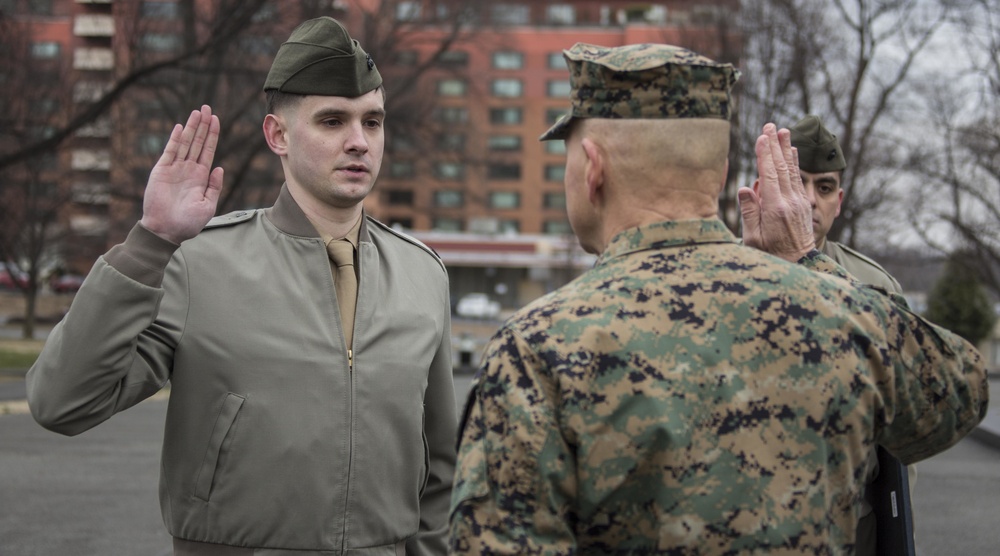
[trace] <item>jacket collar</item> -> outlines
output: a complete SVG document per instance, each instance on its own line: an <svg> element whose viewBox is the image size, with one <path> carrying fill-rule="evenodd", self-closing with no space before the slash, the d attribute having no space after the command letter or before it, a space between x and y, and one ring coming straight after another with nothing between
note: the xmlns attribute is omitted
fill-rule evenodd
<svg viewBox="0 0 1000 556"><path fill-rule="evenodd" d="M273 206L265 210L265 216L278 230L289 235L310 238L321 238L319 233L305 215L288 190L287 184L282 184L278 197ZM359 235L359 242L370 242L366 214L363 213Z"/></svg>
<svg viewBox="0 0 1000 556"><path fill-rule="evenodd" d="M644 250L713 243L736 243L736 238L719 219L694 219L692 220L666 221L628 229L614 236L596 264L602 263L613 258Z"/></svg>

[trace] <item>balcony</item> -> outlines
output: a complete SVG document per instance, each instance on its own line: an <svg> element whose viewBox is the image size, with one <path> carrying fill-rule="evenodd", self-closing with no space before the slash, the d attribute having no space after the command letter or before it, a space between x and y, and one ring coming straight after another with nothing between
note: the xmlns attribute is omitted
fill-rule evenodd
<svg viewBox="0 0 1000 556"><path fill-rule="evenodd" d="M77 103L92 103L98 100L111 89L113 83L102 81L77 81L73 87L73 101Z"/></svg>
<svg viewBox="0 0 1000 556"><path fill-rule="evenodd" d="M92 70L109 71L114 68L114 56L113 51L109 48L96 48L98 47L85 48L81 47L74 50L74 55L73 68L79 70Z"/></svg>
<svg viewBox="0 0 1000 556"><path fill-rule="evenodd" d="M99 150L81 149L73 150L71 161L71 167L73 170L86 171L109 171L111 167L111 158L110 151L106 149Z"/></svg>
<svg viewBox="0 0 1000 556"><path fill-rule="evenodd" d="M81 37L113 37L115 29L115 23L112 15L96 15L79 15L75 18L73 31L76 36Z"/></svg>
<svg viewBox="0 0 1000 556"><path fill-rule="evenodd" d="M107 184L93 183L79 183L72 186L72 200L77 203L95 205L106 205L110 203L111 198L110 189Z"/></svg>
<svg viewBox="0 0 1000 556"><path fill-rule="evenodd" d="M112 133L112 126L110 118L104 117L79 128L75 134L77 137L90 138L109 138Z"/></svg>

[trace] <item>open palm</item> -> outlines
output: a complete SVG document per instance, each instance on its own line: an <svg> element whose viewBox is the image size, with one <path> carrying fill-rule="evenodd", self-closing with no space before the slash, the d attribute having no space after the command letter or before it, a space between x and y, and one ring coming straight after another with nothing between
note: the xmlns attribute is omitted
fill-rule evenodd
<svg viewBox="0 0 1000 556"><path fill-rule="evenodd" d="M177 124L172 131L163 153L151 172L144 195L142 225L159 236L178 244L196 235L215 214L223 182L223 168L212 168L220 131L219 117L212 115L210 106L205 105L192 112L184 126Z"/></svg>

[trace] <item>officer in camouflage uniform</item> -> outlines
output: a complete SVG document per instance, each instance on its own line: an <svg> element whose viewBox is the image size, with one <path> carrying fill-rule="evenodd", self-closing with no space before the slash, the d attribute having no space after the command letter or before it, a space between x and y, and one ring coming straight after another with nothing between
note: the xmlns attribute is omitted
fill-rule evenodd
<svg viewBox="0 0 1000 556"><path fill-rule="evenodd" d="M788 170L793 158L787 132L767 125L758 145L762 192L739 191L748 247L766 247L781 258L741 245L717 217L718 198L726 177L731 89L738 72L687 50L664 45L633 45L615 48L578 44L565 53L571 72L573 110L541 138L567 140L566 194L569 219L583 247L600 255L596 267L566 286L531 303L508 320L491 341L465 409L450 517L450 548L453 553L534 554L852 554L868 454L878 442L909 463L945 450L974 428L986 412L988 394L984 362L971 344L915 315L875 290L854 288L841 267L814 249L806 200Z"/></svg>

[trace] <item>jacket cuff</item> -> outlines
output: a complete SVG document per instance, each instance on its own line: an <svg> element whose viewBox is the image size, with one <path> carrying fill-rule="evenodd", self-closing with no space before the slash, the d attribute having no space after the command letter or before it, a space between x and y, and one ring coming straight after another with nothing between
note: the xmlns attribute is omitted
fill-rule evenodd
<svg viewBox="0 0 1000 556"><path fill-rule="evenodd" d="M166 267L179 245L158 236L138 223L131 230L123 243L113 246L104 256L105 261L113 268L122 274L147 286L156 288L161 286Z"/></svg>

